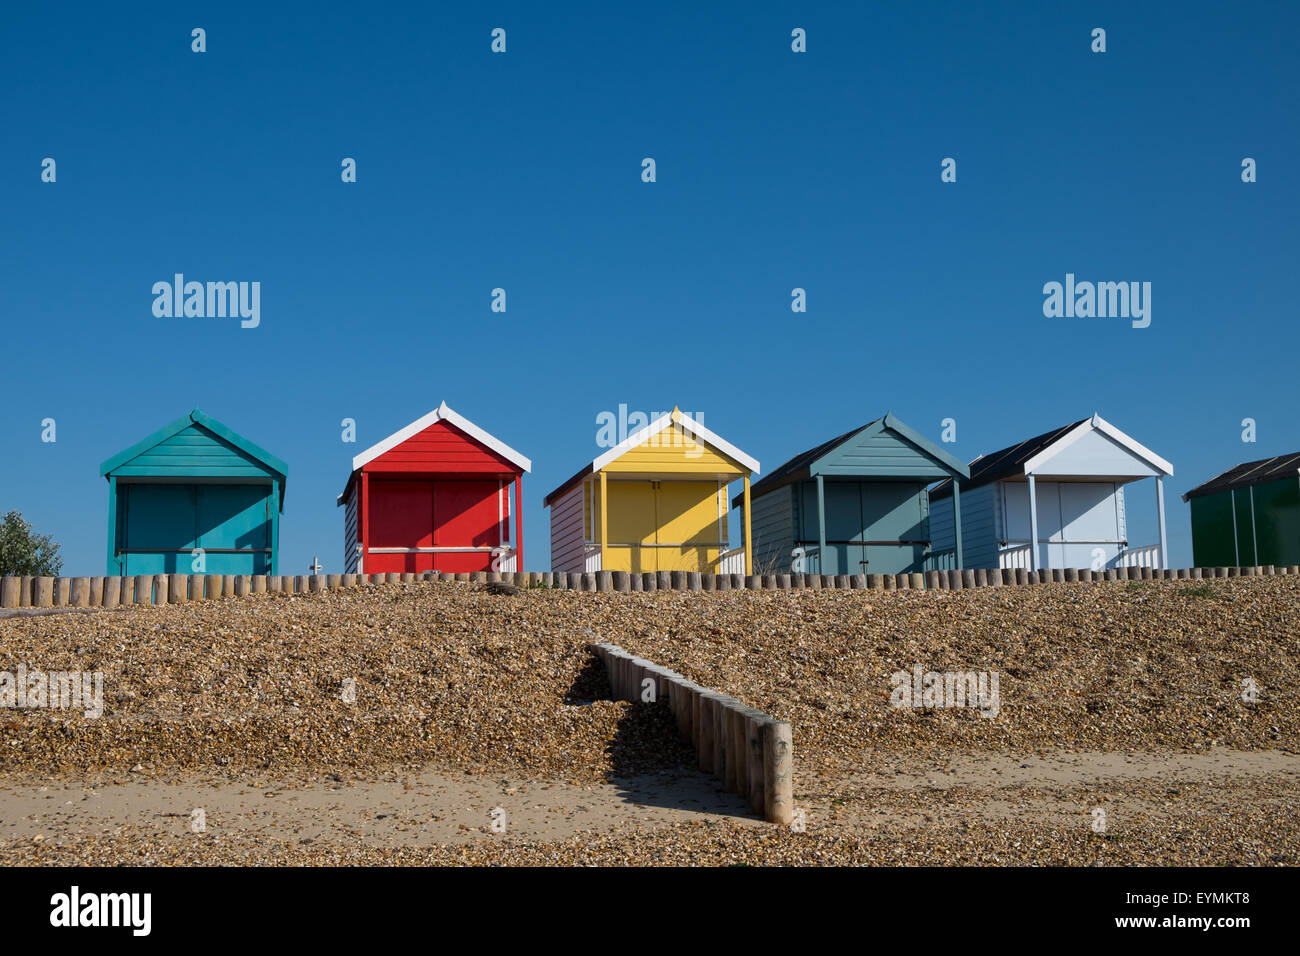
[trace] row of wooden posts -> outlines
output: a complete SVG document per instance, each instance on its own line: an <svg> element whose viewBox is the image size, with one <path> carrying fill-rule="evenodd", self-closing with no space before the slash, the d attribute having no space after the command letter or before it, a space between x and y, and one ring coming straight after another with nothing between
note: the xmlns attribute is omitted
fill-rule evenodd
<svg viewBox="0 0 1300 956"><path fill-rule="evenodd" d="M1180 580L1300 574L1300 566L1262 566L1172 569L1128 567L1098 571L1074 568L1031 571L1024 569L934 571L893 575L715 574L676 571L636 573L603 571L591 573L539 572L448 572L305 575L294 576L165 574L119 577L44 577L6 576L0 579L0 608L107 607L134 604L165 604L261 593L311 593L366 584L407 583L418 581L506 582L520 587L627 593L663 590L710 591L791 589L946 590L1055 583L1149 580Z"/></svg>
<svg viewBox="0 0 1300 956"><path fill-rule="evenodd" d="M670 708L680 733L694 747L701 771L714 773L727 790L746 799L753 810L769 821L789 826L794 818L793 791L793 747L791 723L774 718L721 693L702 687L673 671L633 655L613 644L596 643L590 647L605 665L614 699L646 704L662 703Z"/></svg>

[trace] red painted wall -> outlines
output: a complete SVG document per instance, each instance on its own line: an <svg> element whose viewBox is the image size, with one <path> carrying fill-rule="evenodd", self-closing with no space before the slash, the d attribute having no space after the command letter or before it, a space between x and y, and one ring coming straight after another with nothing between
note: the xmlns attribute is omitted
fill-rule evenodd
<svg viewBox="0 0 1300 956"><path fill-rule="evenodd" d="M494 547L502 544L502 523L512 520L508 513L509 483L522 473L513 464L441 420L363 466L368 479L368 519L359 522L366 547ZM421 572L431 570L458 572L491 570L491 551L460 553L386 554L369 551L364 562L364 573Z"/></svg>

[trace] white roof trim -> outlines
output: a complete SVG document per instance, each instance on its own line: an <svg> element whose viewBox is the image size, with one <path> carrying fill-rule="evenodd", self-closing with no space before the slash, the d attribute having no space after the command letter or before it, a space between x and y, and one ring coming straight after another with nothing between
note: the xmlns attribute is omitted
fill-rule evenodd
<svg viewBox="0 0 1300 956"><path fill-rule="evenodd" d="M663 415L630 435L623 441L595 459L592 464L592 472L598 472L633 448L643 444L655 435L669 427L676 419L687 432L701 439L748 469L753 473L759 473L759 462L720 437L686 414L676 410Z"/></svg>
<svg viewBox="0 0 1300 956"><path fill-rule="evenodd" d="M1126 449L1136 457L1146 462L1166 476L1172 476L1174 472L1171 464L1094 413L1093 417L1080 425L1032 458L1025 462L1024 471L1026 475L1031 474L1052 458L1094 430L1099 431Z"/></svg>
<svg viewBox="0 0 1300 956"><path fill-rule="evenodd" d="M353 472L442 419L519 467L526 473L531 472L531 461L507 445L486 432L450 408L444 401L437 408L354 457L351 464Z"/></svg>

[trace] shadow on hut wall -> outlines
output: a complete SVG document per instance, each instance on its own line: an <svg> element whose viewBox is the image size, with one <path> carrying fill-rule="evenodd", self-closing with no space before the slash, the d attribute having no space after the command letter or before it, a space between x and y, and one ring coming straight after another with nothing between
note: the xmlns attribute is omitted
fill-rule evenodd
<svg viewBox="0 0 1300 956"><path fill-rule="evenodd" d="M638 805L733 816L754 817L747 802L736 795L724 791L719 781L698 769L698 760L693 748L682 739L667 702L621 704L624 710L606 750L611 765L605 779L616 788L624 801ZM571 706L612 699L612 690L603 666L593 653L588 655L565 696L565 703Z"/></svg>

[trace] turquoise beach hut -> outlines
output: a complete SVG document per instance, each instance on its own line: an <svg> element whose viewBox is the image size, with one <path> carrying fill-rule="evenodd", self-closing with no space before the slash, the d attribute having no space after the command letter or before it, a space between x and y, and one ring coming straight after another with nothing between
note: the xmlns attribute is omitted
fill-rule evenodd
<svg viewBox="0 0 1300 956"><path fill-rule="evenodd" d="M140 575L165 573L276 574L280 515L283 510L287 465L252 442L196 409L101 464L100 471L109 484L107 575Z"/></svg>

